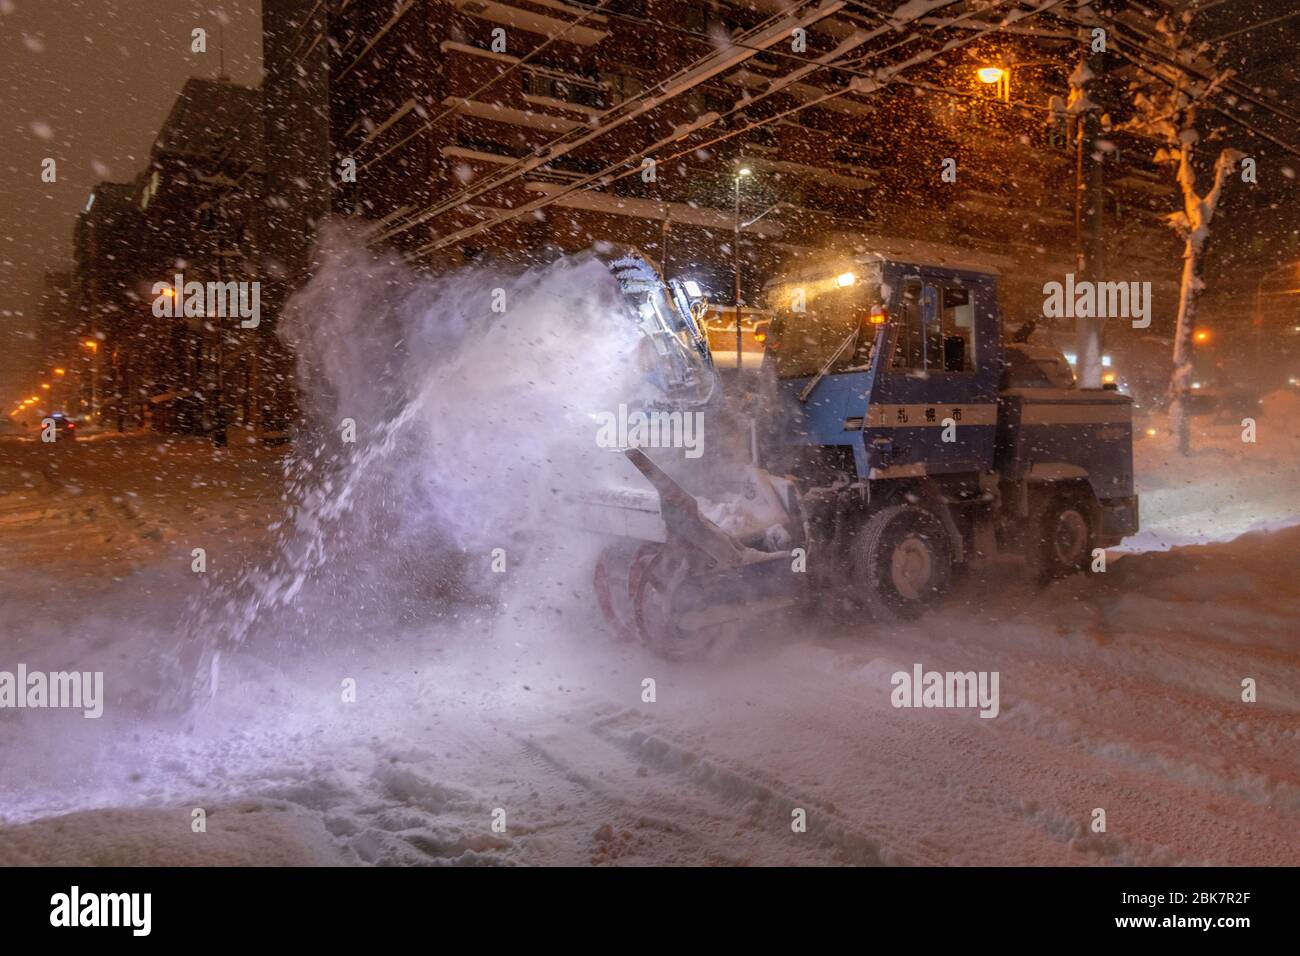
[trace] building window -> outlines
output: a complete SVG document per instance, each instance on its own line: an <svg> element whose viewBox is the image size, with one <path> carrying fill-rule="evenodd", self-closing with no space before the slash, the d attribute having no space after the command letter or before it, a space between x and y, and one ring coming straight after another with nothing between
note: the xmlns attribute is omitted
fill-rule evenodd
<svg viewBox="0 0 1300 956"><path fill-rule="evenodd" d="M631 16L644 17L646 13L647 8L645 0L611 0L607 7L609 12Z"/></svg>
<svg viewBox="0 0 1300 956"><path fill-rule="evenodd" d="M640 76L626 72L602 74L602 78L614 102L622 102L643 93L646 85Z"/></svg>
<svg viewBox="0 0 1300 956"><path fill-rule="evenodd" d="M543 97L595 108L604 106L601 86L597 82L581 77L564 75L547 71L526 70L521 73L522 89L525 95Z"/></svg>
<svg viewBox="0 0 1300 956"><path fill-rule="evenodd" d="M696 89L686 95L685 101L693 116L697 117L711 112L724 115L731 111L735 103L733 98L713 91Z"/></svg>

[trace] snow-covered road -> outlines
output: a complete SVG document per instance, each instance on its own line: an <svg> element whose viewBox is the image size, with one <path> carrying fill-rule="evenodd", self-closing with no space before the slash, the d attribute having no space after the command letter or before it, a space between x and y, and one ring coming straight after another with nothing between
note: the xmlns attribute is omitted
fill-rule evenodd
<svg viewBox="0 0 1300 956"><path fill-rule="evenodd" d="M52 457L38 445L0 444L0 671L21 661L31 668L104 670L109 704L99 721L66 712L0 710L0 863L1029 864L1300 864L1300 518L1296 415L1271 408L1274 430L1253 460L1237 453L1226 425L1187 463L1154 438L1138 445L1146 529L1137 553L1112 556L1109 571L1035 589L1012 562L994 562L963 579L946 605L911 626L889 629L777 620L716 661L673 665L605 637L585 595L524 592L497 615L471 609L433 623L403 615L369 629L364 611L311 622L311 641L256 641L223 662L217 697L184 718L149 712L162 673L157 649L169 645L195 583L189 552L201 541L213 569L261 558L282 505L276 452L236 448L212 466L203 445L144 436L88 441ZM984 720L973 710L893 708L890 675L918 664L927 670L999 672L1000 714ZM1241 702L1242 679L1257 682L1258 702ZM207 833L192 832L194 808L206 811ZM343 702L340 685L355 680L356 703ZM1105 809L1105 833L1090 829L1096 808ZM792 832L793 812L806 812L806 832ZM654 680L655 701L643 700L645 679Z"/></svg>

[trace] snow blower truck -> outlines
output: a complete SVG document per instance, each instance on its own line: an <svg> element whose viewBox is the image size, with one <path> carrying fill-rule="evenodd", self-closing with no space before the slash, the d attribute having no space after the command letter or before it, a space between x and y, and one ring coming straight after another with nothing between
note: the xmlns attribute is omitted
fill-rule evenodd
<svg viewBox="0 0 1300 956"><path fill-rule="evenodd" d="M1043 582L1088 568L1096 549L1111 547L1138 530L1138 503L1133 484L1131 399L1113 389L1079 389L1065 358L1051 348L1004 341L998 302L998 272L954 251L931 246L834 258L769 282L765 292L774 317L767 331L761 370L746 390L737 376L722 390L700 321L702 309L678 280L664 281L646 259L631 253L608 262L659 360L662 400L643 414L702 414L708 443L695 461L671 448L624 447L626 484L582 496L582 526L613 537L596 564L594 586L600 607L612 630L674 660L700 656L718 640L787 608L803 613L827 609L888 622L912 619L943 596L957 570L1004 551L1022 555Z"/></svg>

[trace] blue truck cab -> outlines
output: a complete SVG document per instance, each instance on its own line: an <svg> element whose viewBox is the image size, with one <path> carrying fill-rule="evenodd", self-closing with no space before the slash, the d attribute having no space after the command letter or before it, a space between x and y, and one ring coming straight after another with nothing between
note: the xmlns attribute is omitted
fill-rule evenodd
<svg viewBox="0 0 1300 956"><path fill-rule="evenodd" d="M1024 554L1045 579L1087 567L1097 548L1110 547L1137 530L1137 501L1132 484L1132 400L1112 389L1080 390L1056 355L1004 340L999 303L999 272L960 252L928 249L876 250L825 259L768 284L767 303L774 313L763 363L766 468L798 479L811 522L821 530L823 547L862 572L897 557L894 551L906 542L919 569L913 581L876 581L894 609L945 585L949 567L1006 549Z"/></svg>

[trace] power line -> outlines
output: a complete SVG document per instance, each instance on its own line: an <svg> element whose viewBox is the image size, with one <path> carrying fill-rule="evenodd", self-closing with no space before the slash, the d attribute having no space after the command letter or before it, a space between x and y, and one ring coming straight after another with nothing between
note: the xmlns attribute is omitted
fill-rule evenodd
<svg viewBox="0 0 1300 956"><path fill-rule="evenodd" d="M1293 155L1300 156L1300 149L1283 141L1214 103L1207 103L1208 107L1236 123L1248 131L1273 143ZM1173 87L1177 84L1158 70L1153 69L1133 54L1118 48L1117 53L1140 70Z"/></svg>
<svg viewBox="0 0 1300 956"><path fill-rule="evenodd" d="M574 192L585 189L592 183L602 179L604 186L638 172L636 167L609 178L614 171L634 160L643 150L608 166L538 200L510 210L492 220L462 229L433 241L407 254L405 258L410 261L549 205ZM704 143L694 145L665 158L667 162L749 132L849 92L857 91L857 81L839 90L828 92L823 96L737 130L726 133ZM918 55L891 67L882 68L882 73L892 69L896 74L945 51L959 48L999 28L999 24L990 26L960 41L947 43L941 50L928 50L929 56ZM1044 0L1029 16L1045 13L1060 4L1064 0ZM891 84L894 73L882 77L878 74L871 81L877 89Z"/></svg>
<svg viewBox="0 0 1300 956"><path fill-rule="evenodd" d="M1149 61L1167 69L1172 69L1208 81L1214 81L1213 77L1180 63L1152 49L1144 43L1132 40L1116 34L1115 40L1148 57ZM1300 149L1284 141L1215 103L1207 103L1208 107L1253 134L1268 141L1294 155L1300 156ZM1227 84L1229 92L1260 105L1273 114L1299 124L1300 119L1286 111L1249 93L1239 91L1240 84ZM1136 55L1117 48L1116 52L1140 70L1171 86L1176 85L1168 77L1147 65ZM1095 26L1099 21L1088 22L1066 13L1052 14L1058 18L1085 28ZM1131 25L1114 20L1107 20L1114 27L1126 27L1144 40L1158 41L1158 37L1146 34Z"/></svg>
<svg viewBox="0 0 1300 956"><path fill-rule="evenodd" d="M533 154L518 161L488 180L486 184L481 183L476 187L466 188L449 198L430 205L419 213L381 235L379 239L384 240L419 223L447 212L491 190L505 185L539 166L545 165L557 157L549 154L541 161L529 166L528 163L537 156L538 150L534 150ZM875 80L872 74L840 67L824 62L824 57L831 54L824 54L821 60L804 57L779 51L749 46L733 40L734 45L760 52L771 52L801 61L811 68L805 72L812 72L818 69L838 69L869 81ZM797 80L800 70L793 73L774 79L767 90L755 97L751 97L706 125L711 125L736 113L753 106L753 104L779 92ZM851 38L853 46L859 46L895 28L892 20L889 25L870 32L865 35ZM582 142L588 141L596 136L608 131L608 128L598 128ZM562 135L537 149L546 149L563 139ZM957 22L969 16L973 15L974 11L969 11L952 22ZM897 48L902 43L892 45L875 55ZM656 89L664 87L672 78L657 83ZM942 27L937 26L930 29L931 34L937 34ZM813 105L831 97L823 97L807 105ZM962 45L980 34L976 34L957 45ZM647 151L643 149L632 156L643 155ZM642 20L640 22L653 26L659 25ZM847 88L834 95L853 91ZM935 7L925 12L930 12L941 7ZM943 8L953 3L944 3ZM616 168L623 163L619 163L611 168ZM683 71L679 71L676 75L680 75Z"/></svg>
<svg viewBox="0 0 1300 956"><path fill-rule="evenodd" d="M1207 1L1199 5L1191 11L1194 16L1222 5L1223 3L1230 2L1230 0L1205 0Z"/></svg>
<svg viewBox="0 0 1300 956"><path fill-rule="evenodd" d="M1161 43L1160 38L1141 29L1134 25L1111 18L1106 21L1118 29L1126 29L1141 38L1140 43L1121 36L1119 40L1144 50L1152 59L1202 80L1211 81L1213 77L1187 64L1181 64L1147 45L1152 42ZM1265 98L1242 82L1230 78L1226 85L1230 92L1290 122L1300 124L1300 118ZM1062 13L1055 16L1081 26L1095 26L1097 22L1086 22L1075 16ZM1158 12L1138 1L1138 5L1150 13Z"/></svg>
<svg viewBox="0 0 1300 956"><path fill-rule="evenodd" d="M1267 26L1285 21L1300 16L1300 10L1296 10L1289 13L1278 16L1268 20L1234 30L1230 32L1211 39L1208 43L1217 43Z"/></svg>

